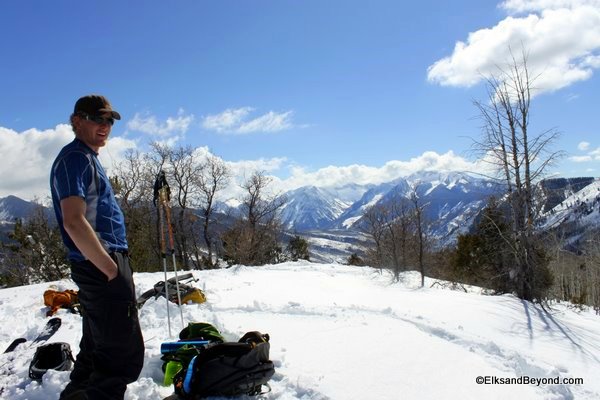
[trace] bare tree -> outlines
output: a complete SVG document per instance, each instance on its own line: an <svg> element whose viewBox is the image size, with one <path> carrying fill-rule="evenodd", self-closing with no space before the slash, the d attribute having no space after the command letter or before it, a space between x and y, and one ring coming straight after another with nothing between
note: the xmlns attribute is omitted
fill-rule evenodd
<svg viewBox="0 0 600 400"><path fill-rule="evenodd" d="M579 253L571 251L565 247L565 239L561 230L557 229L548 234L546 239L552 251L549 267L555 279L551 294L553 298L570 302L575 305L582 306L587 305L593 307L597 314L600 314L600 242L596 231L592 231L588 234L583 234Z"/></svg>
<svg viewBox="0 0 600 400"><path fill-rule="evenodd" d="M200 245L197 232L199 217L194 213L194 208L199 202L201 195L197 177L203 172L202 156L192 146L183 146L175 147L153 141L151 145L152 150L148 153L145 159L149 173L152 177L152 183L161 170L165 172L170 188L172 211L172 223L175 242L176 252L183 265L187 269L200 267L202 258Z"/></svg>
<svg viewBox="0 0 600 400"><path fill-rule="evenodd" d="M111 176L112 186L119 201L126 220L129 252L135 261L136 271L155 271L160 269L160 251L156 231L157 221L155 215L155 208L152 202L155 175L154 170L157 166L153 163L155 154L142 154L137 151L129 151L122 162L115 167L113 176Z"/></svg>
<svg viewBox="0 0 600 400"><path fill-rule="evenodd" d="M157 211L152 203L154 181L161 170L165 172L170 187L174 241L176 253L185 268L198 268L204 265L212 265L214 240L210 233L210 223L213 210L215 193L224 188L229 177L229 172L224 162L213 156L206 157L195 148L188 146L175 147L153 141L150 152L141 155L137 152L129 152L124 160L115 170L113 182L127 220L128 236L132 238L130 245L132 251L136 253L136 258L145 261L139 265L143 268L153 269L144 265L155 265L155 257L160 257L160 250L157 216L153 216ZM208 258L204 254L205 244L208 250ZM202 211L200 216L197 212L198 207Z"/></svg>
<svg viewBox="0 0 600 400"><path fill-rule="evenodd" d="M283 251L279 243L279 237L281 233L281 224L279 220L279 211L286 201L285 197L278 195L270 195L266 192L271 180L263 171L257 171L252 174L242 186L246 194L243 200L242 209L243 215L239 218L234 227L229 230L224 234L223 241L225 257L230 264L237 263L249 265L260 265L280 261L283 255Z"/></svg>
<svg viewBox="0 0 600 400"><path fill-rule="evenodd" d="M410 199L414 207L413 211L414 219L415 235L417 247L417 257L421 278L421 287L424 287L424 280L425 276L424 265L424 255L426 239L426 234L424 212L425 206L420 200L415 186L412 190L410 197Z"/></svg>
<svg viewBox="0 0 600 400"><path fill-rule="evenodd" d="M373 239L376 249L366 252L372 266L382 267L384 258L383 251L384 247L385 229L387 222L387 218L385 210L381 205L375 204L367 209L363 216L364 221L365 221L363 230Z"/></svg>
<svg viewBox="0 0 600 400"><path fill-rule="evenodd" d="M490 162L505 182L507 190L507 198L511 211L510 217L512 228L510 244L513 250L514 266L510 272L516 293L520 298L528 300L542 300L545 290L550 286L549 277L542 249L535 241L534 223L538 214L533 189L548 167L561 156L561 152L551 152L551 144L560 136L556 130L551 129L536 135L530 132L530 119L532 92L535 79L530 76L527 64L527 57L524 52L519 60L514 57L506 68L499 68L498 75L487 78L488 96L486 101L474 101L484 124L482 137L474 142L474 149L482 155L484 160Z"/></svg>
<svg viewBox="0 0 600 400"><path fill-rule="evenodd" d="M153 179L143 156L136 150L128 150L125 154L124 160L114 168L113 181L117 187L119 194L122 209L131 209L152 200L152 185Z"/></svg>
<svg viewBox="0 0 600 400"><path fill-rule="evenodd" d="M172 150L171 146L157 142L150 143L151 151L144 154L144 162L148 169L149 175L150 173L152 183L154 183L154 180L160 171L165 169L168 167L169 163L170 154Z"/></svg>
<svg viewBox="0 0 600 400"><path fill-rule="evenodd" d="M586 276L586 285L588 289L586 291L587 296L586 303L592 306L598 315L600 315L600 241L596 235L596 238L588 241L586 248L585 256L584 272Z"/></svg>
<svg viewBox="0 0 600 400"><path fill-rule="evenodd" d="M191 208L192 205L201 193L198 183L197 177L202 173L203 165L195 149L190 146L183 147L171 148L169 152L169 171L174 183L171 190L171 194L175 201L177 207L174 220L176 241L183 264L188 269L192 268L192 263L199 267L200 255L196 240L195 229L196 223L198 219ZM194 260L189 257L189 254L195 254Z"/></svg>
<svg viewBox="0 0 600 400"><path fill-rule="evenodd" d="M267 195L266 190L272 179L266 175L265 171L255 171L242 186L246 193L243 204L249 224L253 229L257 228L259 224L266 224L277 218L277 212L285 203L286 199L278 195Z"/></svg>
<svg viewBox="0 0 600 400"><path fill-rule="evenodd" d="M415 216L408 200L400 195L396 195L393 200L384 204L378 203L368 208L364 215L364 231L374 240L375 248L367 253L371 265L383 268L389 268L393 271L394 277L397 281L402 271L406 270L411 260L415 258L412 254L411 243L415 242L414 225Z"/></svg>
<svg viewBox="0 0 600 400"><path fill-rule="evenodd" d="M227 186L231 173L224 161L212 155L208 155L202 166L200 173L196 177L199 190L201 207L204 218L202 228L204 241L207 248L208 254L205 260L205 264L209 267L214 266L213 255L214 240L210 230L210 226L213 213L214 203L216 194Z"/></svg>

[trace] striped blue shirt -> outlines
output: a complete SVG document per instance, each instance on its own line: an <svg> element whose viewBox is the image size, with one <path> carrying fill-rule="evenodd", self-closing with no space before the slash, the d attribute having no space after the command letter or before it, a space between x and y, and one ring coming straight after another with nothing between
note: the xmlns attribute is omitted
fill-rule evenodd
<svg viewBox="0 0 600 400"><path fill-rule="evenodd" d="M61 150L52 166L50 177L50 184L54 209L61 232L63 241L69 252L68 257L70 261L82 261L87 258L80 252L64 229L63 218L60 201L68 197L75 196L83 198L86 204L86 211L85 218L90 223L102 245L107 252L128 250L127 243L124 216L116 200L108 178L94 151L77 138Z"/></svg>

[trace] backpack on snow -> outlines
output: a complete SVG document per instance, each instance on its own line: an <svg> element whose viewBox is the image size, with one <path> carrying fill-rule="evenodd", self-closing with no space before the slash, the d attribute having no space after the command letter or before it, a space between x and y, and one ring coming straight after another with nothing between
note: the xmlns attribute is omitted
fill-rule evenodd
<svg viewBox="0 0 600 400"><path fill-rule="evenodd" d="M52 289L48 289L43 293L44 303L47 306L51 309L47 311L46 316L52 316L57 312L59 308L65 308L70 310L74 313L79 313L79 309L80 307L78 297L78 291L72 290L68 290L60 291Z"/></svg>
<svg viewBox="0 0 600 400"><path fill-rule="evenodd" d="M153 287L142 294L137 300L137 305L140 309L149 298L167 297L167 291L169 300L170 301L178 305L180 297L183 304L190 302L195 303L204 303L206 300L206 296L201 290L190 285L184 282L192 280L196 281L192 273L188 273L176 278L174 277L167 280L166 285L164 281L157 282ZM177 288L179 288L179 297L178 295Z"/></svg>
<svg viewBox="0 0 600 400"><path fill-rule="evenodd" d="M29 367L29 377L34 380L41 380L43 375L50 369L61 371L66 371L71 370L74 361L69 344L62 342L56 342L38 346Z"/></svg>
<svg viewBox="0 0 600 400"><path fill-rule="evenodd" d="M200 322L190 322L187 327L186 327L180 332L179 337L181 341L190 340L206 340L212 342L219 342L221 343L225 341L224 337L221 334L216 327L208 323Z"/></svg>
<svg viewBox="0 0 600 400"><path fill-rule="evenodd" d="M208 323L202 322L190 322L187 327L181 330L179 334L180 341L176 342L169 342L161 344L162 362L162 370L165 375L163 383L167 386L172 384L174 375L182 369L186 369L191 360L207 347L207 344L223 343L225 340L216 327Z"/></svg>
<svg viewBox="0 0 600 400"><path fill-rule="evenodd" d="M164 355L160 358L163 362L162 367L163 372L166 372L167 364L172 361L180 363L183 368L187 368L187 366L193 357L199 354L207 345L185 344L190 341L208 341L212 344L219 343L226 341L216 327L208 323L202 322L191 322L179 333L179 342L183 344L174 350L166 352L161 351Z"/></svg>
<svg viewBox="0 0 600 400"><path fill-rule="evenodd" d="M200 398L213 395L218 396L256 395L268 392L270 388L267 383L274 373L274 364L269 358L269 335L254 331L246 333L238 342L227 342L210 344L206 348L200 349L199 354L193 357L187 366L180 371L174 378L175 393L186 399ZM263 391L263 385L266 386L266 392Z"/></svg>

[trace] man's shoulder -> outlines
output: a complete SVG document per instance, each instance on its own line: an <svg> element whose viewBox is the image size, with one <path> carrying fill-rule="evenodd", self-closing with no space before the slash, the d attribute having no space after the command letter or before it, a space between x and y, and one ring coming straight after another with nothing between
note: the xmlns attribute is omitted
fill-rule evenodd
<svg viewBox="0 0 600 400"><path fill-rule="evenodd" d="M86 162L88 163L92 161L93 154L84 146L83 147L78 140L74 140L63 147L57 156L55 163L59 161L78 162Z"/></svg>

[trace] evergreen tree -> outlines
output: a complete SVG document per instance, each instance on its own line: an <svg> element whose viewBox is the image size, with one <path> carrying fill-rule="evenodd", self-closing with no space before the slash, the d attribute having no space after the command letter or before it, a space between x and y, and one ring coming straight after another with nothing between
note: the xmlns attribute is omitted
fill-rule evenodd
<svg viewBox="0 0 600 400"><path fill-rule="evenodd" d="M509 237L509 227L496 199L491 197L483 211L473 233L469 234L459 235L456 250L451 258L451 263L456 280L463 283L472 284L489 288L498 293L512 292L513 286L510 278L511 260L511 251Z"/></svg>
<svg viewBox="0 0 600 400"><path fill-rule="evenodd" d="M363 266L365 265L363 260L357 253L353 253L348 257L347 262L348 265L357 266Z"/></svg>
<svg viewBox="0 0 600 400"><path fill-rule="evenodd" d="M38 205L27 221L16 220L13 232L9 233L7 242L1 244L2 254L0 280L3 285L15 286L63 279L69 277L70 269L66 260L66 250L63 244L59 229L56 225L51 225L42 205Z"/></svg>
<svg viewBox="0 0 600 400"><path fill-rule="evenodd" d="M307 240L303 238L296 234L289 242L287 248L287 252L289 256L292 261L298 261L299 259L308 260L310 259L309 254L309 244Z"/></svg>

